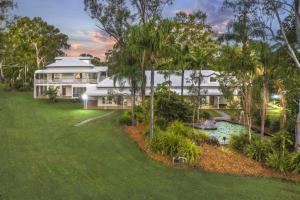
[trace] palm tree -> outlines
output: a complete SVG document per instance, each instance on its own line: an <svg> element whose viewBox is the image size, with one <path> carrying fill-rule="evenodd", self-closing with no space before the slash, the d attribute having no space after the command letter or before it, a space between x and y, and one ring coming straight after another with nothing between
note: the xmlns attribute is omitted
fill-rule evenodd
<svg viewBox="0 0 300 200"><path fill-rule="evenodd" d="M141 74L142 72L139 66L139 61L137 57L136 49L132 46L131 45L126 43L121 49L115 49L112 54L110 58L111 59L110 70L114 75L114 79L115 83L117 81L122 85L124 81L128 81L131 87L130 92L131 90L131 118L132 126L136 124L135 116L136 104L135 98L136 100L136 92L138 88L139 87Z"/></svg>

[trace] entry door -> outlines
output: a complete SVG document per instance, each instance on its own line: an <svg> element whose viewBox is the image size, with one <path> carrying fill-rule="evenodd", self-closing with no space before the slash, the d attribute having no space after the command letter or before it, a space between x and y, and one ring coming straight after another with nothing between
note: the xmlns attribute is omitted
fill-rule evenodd
<svg viewBox="0 0 300 200"><path fill-rule="evenodd" d="M62 87L62 96L66 96L66 87Z"/></svg>

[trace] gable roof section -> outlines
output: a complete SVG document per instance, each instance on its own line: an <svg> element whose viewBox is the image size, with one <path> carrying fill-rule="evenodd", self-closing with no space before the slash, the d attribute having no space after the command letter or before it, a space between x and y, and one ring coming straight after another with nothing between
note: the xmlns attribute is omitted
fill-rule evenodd
<svg viewBox="0 0 300 200"><path fill-rule="evenodd" d="M114 84L114 78L112 77L108 77L100 82L97 86L98 88L125 87L130 87L130 82L126 79L120 80L122 81L116 81ZM154 86L156 86L165 82L169 81L169 77L163 73L166 72L167 74L167 71L155 71L154 76ZM170 79L172 88L173 87L181 87L181 75L178 71L178 73L175 73L171 74ZM199 70L185 70L184 77L184 86L191 86L191 82L190 79L191 75L195 72L199 72ZM208 77L218 75L218 73L214 71L210 70L202 70L202 76L204 77ZM150 82L151 74L150 70L145 72L146 78L146 87L150 87ZM205 82L200 85L205 86L219 86L219 84L217 83L211 83Z"/></svg>
<svg viewBox="0 0 300 200"><path fill-rule="evenodd" d="M90 60L90 58L88 57L57 57L55 62L46 66L46 68L61 67L94 67L94 65L84 61L85 60Z"/></svg>

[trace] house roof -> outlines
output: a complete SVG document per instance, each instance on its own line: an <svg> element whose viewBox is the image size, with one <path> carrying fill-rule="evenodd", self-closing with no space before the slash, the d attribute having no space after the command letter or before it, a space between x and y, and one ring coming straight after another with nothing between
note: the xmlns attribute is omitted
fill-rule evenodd
<svg viewBox="0 0 300 200"><path fill-rule="evenodd" d="M49 68L41 70L37 70L35 71L36 75L38 73L44 74L51 73L89 73L106 72L108 68L109 67L104 66L102 67L85 68L76 69L68 68Z"/></svg>
<svg viewBox="0 0 300 200"><path fill-rule="evenodd" d="M53 63L46 66L46 68L59 67L93 67L94 65L90 63L91 58L89 57L56 57L55 60L57 60Z"/></svg>
<svg viewBox="0 0 300 200"><path fill-rule="evenodd" d="M130 87L130 84L127 78L120 81L115 81L115 84L114 81L114 77L109 77L99 82L101 83L98 83L97 87L101 88L112 87ZM204 79L202 83L201 82L201 86L219 86L219 82L215 82L213 83L208 81L205 77L208 77L213 76L218 74L220 74L216 72L211 70L202 70L201 72ZM165 82L169 81L169 78L166 72L168 71L155 71L154 76L154 85L156 86ZM182 73L179 72L171 74L170 79L172 88L173 87L181 87L181 74ZM194 73L199 73L200 70L185 70L184 75L184 86L192 86L191 77ZM150 87L150 82L151 74L150 70L145 72L146 78L146 87Z"/></svg>

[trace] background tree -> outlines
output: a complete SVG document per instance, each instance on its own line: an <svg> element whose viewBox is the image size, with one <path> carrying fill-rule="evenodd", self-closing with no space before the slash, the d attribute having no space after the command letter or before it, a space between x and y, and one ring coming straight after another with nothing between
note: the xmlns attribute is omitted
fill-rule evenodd
<svg viewBox="0 0 300 200"><path fill-rule="evenodd" d="M22 18L18 18L14 21L8 24L6 35L5 51L5 55L6 67L3 73L10 76L9 81L12 87L18 78L23 82L32 85L33 83L34 71L49 63L53 62L55 57L58 56L64 55L63 50L67 49L71 46L67 42L68 36L59 32L61 31L53 26L49 25L40 18L35 18L31 19L27 17ZM26 80L24 80L26 76Z"/></svg>
<svg viewBox="0 0 300 200"><path fill-rule="evenodd" d="M5 42L6 37L4 32L3 32L6 28L7 18L9 11L15 7L16 7L16 5L13 0L0 0L0 82L4 82L5 79L3 69L5 54L4 46L6 41Z"/></svg>

